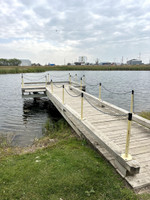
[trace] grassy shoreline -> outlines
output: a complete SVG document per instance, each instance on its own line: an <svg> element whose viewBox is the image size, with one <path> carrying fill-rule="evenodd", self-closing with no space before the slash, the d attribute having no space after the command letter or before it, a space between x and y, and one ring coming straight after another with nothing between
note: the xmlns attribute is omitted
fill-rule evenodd
<svg viewBox="0 0 150 200"><path fill-rule="evenodd" d="M117 173L113 167L102 157L87 145L85 141L80 139L75 136L74 132L64 120L60 120L52 127L48 120L45 126L45 136L34 143L32 147L25 148L23 149L15 147L15 151L9 147L3 145L3 153L5 156L0 157L0 199L4 200L8 199L13 200L19 199L26 200L43 200L47 199L54 200L124 200L148 200L150 196L149 194L137 195L130 189L129 189L124 181Z"/></svg>
<svg viewBox="0 0 150 200"><path fill-rule="evenodd" d="M125 65L115 66L95 66L97 65L91 66L88 65L84 66L77 66L73 65L63 66L59 66L55 65L57 66L27 66L23 67L17 66L0 66L0 74L6 74L23 73L32 73L37 72L54 71L69 71L86 70L93 70L91 71L100 70L104 71L111 70L109 71L113 70L116 71L120 70L127 71L145 71L143 70L149 71L150 69L150 65L141 65L129 66Z"/></svg>

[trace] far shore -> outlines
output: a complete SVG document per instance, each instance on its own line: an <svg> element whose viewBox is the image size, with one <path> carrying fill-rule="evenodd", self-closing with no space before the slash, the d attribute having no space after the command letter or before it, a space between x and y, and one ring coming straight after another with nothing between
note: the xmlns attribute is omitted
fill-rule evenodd
<svg viewBox="0 0 150 200"><path fill-rule="evenodd" d="M55 66L0 66L0 74L7 74L24 73L32 73L37 72L54 71L76 71L80 70L85 71L83 70L94 71L98 70L101 71L119 71L123 70L124 71L150 71L150 65L131 65L133 66L127 65L116 65L118 66L106 65L101 66L99 65L61 65L57 65Z"/></svg>

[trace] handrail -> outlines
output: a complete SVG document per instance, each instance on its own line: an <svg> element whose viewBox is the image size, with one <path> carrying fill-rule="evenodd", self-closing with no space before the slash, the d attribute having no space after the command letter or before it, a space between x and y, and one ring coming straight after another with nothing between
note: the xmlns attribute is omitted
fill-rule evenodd
<svg viewBox="0 0 150 200"><path fill-rule="evenodd" d="M103 105L108 107L109 108L110 108L115 111L121 114L128 114L128 111L122 108L120 108L117 106L111 104L105 101L101 100L94 96L86 92L83 92L85 96L86 96L92 99L97 103L98 103L99 106ZM148 120L140 116L137 116L139 115L133 113L133 118L132 116L133 121L135 121L144 126L148 128L150 128L150 120ZM72 86L70 86L70 89L76 92L77 93L81 92L80 90Z"/></svg>

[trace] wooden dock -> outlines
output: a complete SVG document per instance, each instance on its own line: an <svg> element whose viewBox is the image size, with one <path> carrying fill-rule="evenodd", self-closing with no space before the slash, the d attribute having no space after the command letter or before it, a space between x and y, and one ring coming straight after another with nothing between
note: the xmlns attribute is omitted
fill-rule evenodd
<svg viewBox="0 0 150 200"><path fill-rule="evenodd" d="M126 140L128 121L128 112L125 110L106 102L99 99L87 93L80 90L80 85L73 82L71 83L67 82L43 83L34 83L22 84L22 93L24 98L36 98L40 97L47 96L54 105L79 136L85 138L92 144L94 148L102 154L114 167L120 174L129 184L133 189L137 190L141 190L146 187L150 186L150 121L143 118L135 114L133 114L131 126L131 136L130 141L129 152L133 158L128 161L122 158L122 155L125 151ZM83 120L81 115L83 108ZM83 102L83 107L81 110L81 105ZM82 91L83 98L80 96Z"/></svg>

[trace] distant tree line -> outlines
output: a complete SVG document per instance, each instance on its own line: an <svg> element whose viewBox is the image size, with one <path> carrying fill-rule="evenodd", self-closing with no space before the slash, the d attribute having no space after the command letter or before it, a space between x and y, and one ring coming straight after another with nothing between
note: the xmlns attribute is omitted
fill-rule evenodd
<svg viewBox="0 0 150 200"><path fill-rule="evenodd" d="M41 66L41 64L39 63L32 63L32 66Z"/></svg>
<svg viewBox="0 0 150 200"><path fill-rule="evenodd" d="M8 59L0 58L0 66L17 66L22 63L21 62L20 60L15 58L13 59Z"/></svg>

